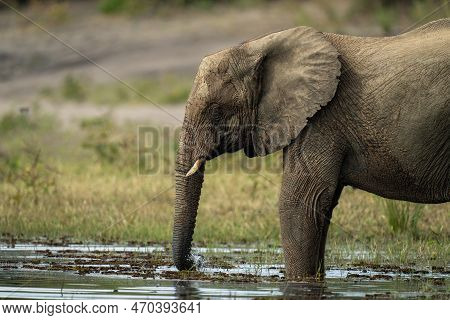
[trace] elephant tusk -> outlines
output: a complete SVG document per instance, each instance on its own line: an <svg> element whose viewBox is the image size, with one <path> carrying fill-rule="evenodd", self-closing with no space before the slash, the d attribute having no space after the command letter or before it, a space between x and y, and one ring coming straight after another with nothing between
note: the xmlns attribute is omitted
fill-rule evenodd
<svg viewBox="0 0 450 320"><path fill-rule="evenodd" d="M198 159L194 164L191 169L187 172L186 177L188 177L192 175L197 172L201 165L202 165L203 161L200 159Z"/></svg>

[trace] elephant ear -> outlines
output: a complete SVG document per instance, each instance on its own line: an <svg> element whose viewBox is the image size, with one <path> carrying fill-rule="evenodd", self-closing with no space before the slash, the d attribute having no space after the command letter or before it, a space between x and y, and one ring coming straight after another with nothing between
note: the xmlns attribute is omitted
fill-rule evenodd
<svg viewBox="0 0 450 320"><path fill-rule="evenodd" d="M244 43L241 48L247 52L259 66L253 70L260 73L259 96L255 106L255 123L252 135L252 142L255 155L261 156L272 153L290 144L300 133L307 123L307 119L313 116L321 107L326 105L334 96L337 86L340 73L340 64L336 48L324 38L323 34L309 27L299 27L267 35L258 39Z"/></svg>

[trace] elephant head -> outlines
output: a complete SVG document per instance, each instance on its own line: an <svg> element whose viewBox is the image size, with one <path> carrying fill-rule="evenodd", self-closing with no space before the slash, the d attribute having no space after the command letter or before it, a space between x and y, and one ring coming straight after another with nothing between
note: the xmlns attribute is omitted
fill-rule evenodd
<svg viewBox="0 0 450 320"><path fill-rule="evenodd" d="M308 27L299 27L283 31L245 42L240 45L206 57L202 60L187 103L176 162L175 178L176 182L176 193L173 235L173 256L176 267L180 270L192 268L193 262L190 253L202 183L205 162L225 152L233 152L243 149L248 157L267 155L281 149L291 143L306 125L308 118L312 116L332 99L336 90L340 68L337 51L324 37L322 33Z"/></svg>

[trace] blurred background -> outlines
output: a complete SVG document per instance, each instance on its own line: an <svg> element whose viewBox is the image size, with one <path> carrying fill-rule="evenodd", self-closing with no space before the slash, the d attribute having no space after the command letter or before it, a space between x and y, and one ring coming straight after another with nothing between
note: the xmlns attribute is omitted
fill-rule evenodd
<svg viewBox="0 0 450 320"><path fill-rule="evenodd" d="M119 78L128 82L159 105L182 105L189 92L192 79L203 56L223 49L259 35L300 25L310 25L321 31L370 36L393 35L450 14L448 1L436 0L346 0L328 1L324 0L304 1L225 0L221 1L203 0L119 0L79 1L24 0L5 2L20 10L28 19L16 14L4 4L0 6L0 82L1 111L18 105L29 106L38 103L45 105L57 103L59 108L70 103L80 104L85 107L100 106L120 106L148 103L90 62L62 44L75 48ZM35 24L58 37L60 42L39 28ZM80 109L75 113L93 111Z"/></svg>
<svg viewBox="0 0 450 320"><path fill-rule="evenodd" d="M433 0L326 0L306 1L222 0L153 0L45 1L34 0L10 1L0 0L0 232L5 242L25 240L55 242L80 241L162 243L170 241L174 194L172 172L177 143L176 130L183 118L184 108L196 70L203 56L237 44L249 38L300 25L310 25L322 31L369 36L394 35L443 17L450 17L449 1ZM448 257L449 205L423 206L383 200L364 192L347 188L334 215L330 238L331 250L339 245L362 245L373 249L383 247L398 259L417 259L419 251L424 261L445 264ZM257 174L236 170L231 174L218 170L206 178L199 213L199 220L194 239L197 243L267 243L279 246L277 206L280 177L280 153L262 159L264 166ZM138 152L139 126L171 129L158 131L159 147L143 154ZM242 154L224 156L209 165L219 167L242 161ZM145 170L147 163L158 170Z"/></svg>

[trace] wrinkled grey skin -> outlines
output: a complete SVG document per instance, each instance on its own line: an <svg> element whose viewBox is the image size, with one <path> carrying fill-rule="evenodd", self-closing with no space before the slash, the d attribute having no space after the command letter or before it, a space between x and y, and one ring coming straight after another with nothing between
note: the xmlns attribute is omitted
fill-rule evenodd
<svg viewBox="0 0 450 320"><path fill-rule="evenodd" d="M173 236L173 259L179 271L193 267L190 251L203 179L204 162L218 155L243 149L248 156L261 156L283 149L283 180L281 188L279 211L287 278L300 278L323 275L325 242L332 213L344 186L352 186L388 198L421 203L442 203L450 200L450 19L442 19L396 37L368 38L321 33L311 28L300 27L265 36L206 57L202 61L187 104L176 167L176 197ZM200 169L187 178L186 173L199 158Z"/></svg>

